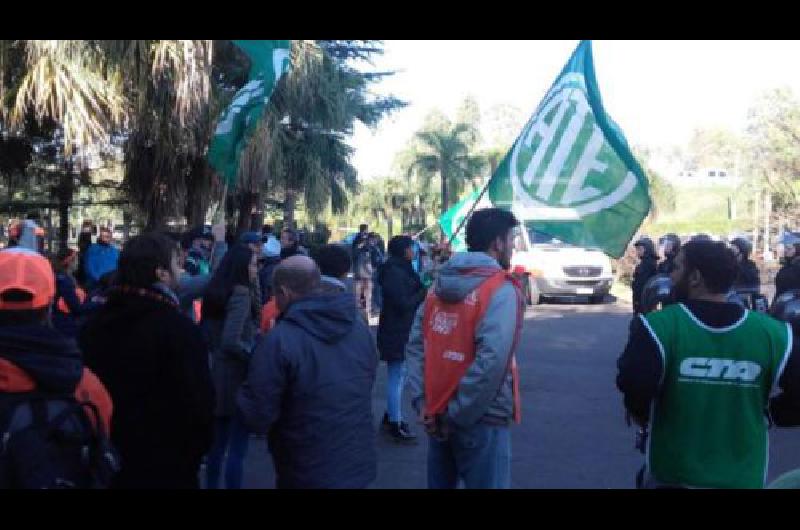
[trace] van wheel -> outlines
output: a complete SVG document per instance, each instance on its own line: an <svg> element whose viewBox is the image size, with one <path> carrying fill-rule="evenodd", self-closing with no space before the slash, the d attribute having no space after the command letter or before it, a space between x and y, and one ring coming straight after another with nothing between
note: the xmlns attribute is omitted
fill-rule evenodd
<svg viewBox="0 0 800 530"><path fill-rule="evenodd" d="M525 283L525 291L527 304L533 306L537 305L541 303L541 297L540 293L537 288L533 279L527 275Z"/></svg>

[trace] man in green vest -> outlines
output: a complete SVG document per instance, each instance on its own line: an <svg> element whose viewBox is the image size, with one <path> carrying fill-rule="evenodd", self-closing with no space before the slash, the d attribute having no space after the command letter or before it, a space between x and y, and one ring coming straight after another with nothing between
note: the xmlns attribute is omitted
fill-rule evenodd
<svg viewBox="0 0 800 530"><path fill-rule="evenodd" d="M726 300L737 274L737 265L732 252L724 243L701 240L688 242L677 255L672 276L677 303L656 312L641 315L632 323L628 344L618 362L617 386L622 393L628 414L639 425L650 429L645 467L641 476L641 487L764 488L768 463L768 428L771 423L781 426L800 425L800 359L790 326L763 314L752 312ZM778 389L781 393L770 399L771 392Z"/></svg>

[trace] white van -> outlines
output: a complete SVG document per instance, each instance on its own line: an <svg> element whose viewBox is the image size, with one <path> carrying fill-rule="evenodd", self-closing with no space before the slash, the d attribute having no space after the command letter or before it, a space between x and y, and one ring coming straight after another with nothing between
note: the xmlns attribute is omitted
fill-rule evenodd
<svg viewBox="0 0 800 530"><path fill-rule="evenodd" d="M512 271L522 278L529 304L536 305L546 296L588 296L590 303L601 304L612 286L613 276L610 259L600 250L579 247L563 242L552 236L536 229L533 223L527 221L518 229L515 239L515 251L512 258Z"/></svg>

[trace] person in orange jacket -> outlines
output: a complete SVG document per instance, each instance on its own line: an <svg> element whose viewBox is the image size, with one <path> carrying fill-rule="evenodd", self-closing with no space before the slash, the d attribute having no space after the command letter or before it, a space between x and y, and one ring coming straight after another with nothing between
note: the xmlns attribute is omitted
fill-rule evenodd
<svg viewBox="0 0 800 530"><path fill-rule="evenodd" d="M106 441L109 436L113 407L109 393L94 373L83 365L82 356L75 342L51 327L49 320L49 310L55 295L55 280L50 264L44 257L32 250L17 247L0 251L0 412L0 425L7 429L4 444L17 449L4 450L0 456L0 488L65 487L60 483L67 479L76 487L90 487L92 472L81 455L80 462L68 461L72 452L47 453L48 458L31 466L31 461L42 455L41 450L46 446L48 451L61 442L52 442L53 438L31 437L38 427L62 428L57 419L60 415L69 413L65 418L73 420L83 413L88 424L82 435L91 434L88 425ZM52 475L56 483L41 484L36 482ZM29 417L33 429L19 423L23 417ZM22 406L29 409L30 417L20 412ZM62 427L75 430L75 422ZM57 467L65 461L67 467Z"/></svg>

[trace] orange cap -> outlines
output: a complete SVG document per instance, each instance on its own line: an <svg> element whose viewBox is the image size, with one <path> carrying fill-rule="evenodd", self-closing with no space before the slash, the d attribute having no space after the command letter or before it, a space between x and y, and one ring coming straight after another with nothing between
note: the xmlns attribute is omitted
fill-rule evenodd
<svg viewBox="0 0 800 530"><path fill-rule="evenodd" d="M40 254L24 248L16 247L0 251L0 310L17 310L36 309L47 307L52 301L55 295L55 284L54 275L50 263ZM32 294L32 300L18 301L3 301L2 294L10 290L19 290Z"/></svg>

